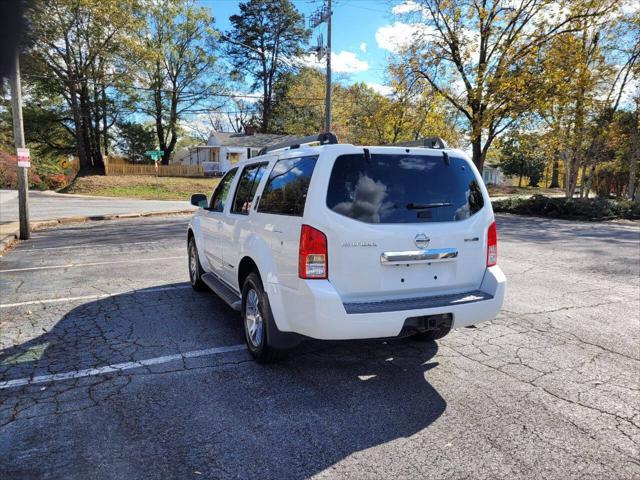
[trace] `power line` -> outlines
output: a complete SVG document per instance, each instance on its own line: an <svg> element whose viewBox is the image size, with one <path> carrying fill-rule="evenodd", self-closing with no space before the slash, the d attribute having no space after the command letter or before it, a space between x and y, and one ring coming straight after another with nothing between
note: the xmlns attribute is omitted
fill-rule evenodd
<svg viewBox="0 0 640 480"><path fill-rule="evenodd" d="M200 92L186 92L186 95L196 96L197 95L203 95L228 98L237 98L241 99L245 98L262 100L264 97L263 95L231 93L210 93L206 91ZM120 84L118 88L152 92L160 92L170 94L174 93L174 91L169 89L158 89L151 87L145 87L130 85L124 85ZM82 78L74 80L67 80L76 83L83 82L90 83L93 85L108 88L116 88L116 85L112 84L107 84L87 78ZM68 81L57 77L48 75L28 74L23 74L23 77L38 79L44 79L57 80L62 82L66 82ZM324 101L324 97L298 97L299 100L320 101ZM216 86L213 84L208 87Z"/></svg>

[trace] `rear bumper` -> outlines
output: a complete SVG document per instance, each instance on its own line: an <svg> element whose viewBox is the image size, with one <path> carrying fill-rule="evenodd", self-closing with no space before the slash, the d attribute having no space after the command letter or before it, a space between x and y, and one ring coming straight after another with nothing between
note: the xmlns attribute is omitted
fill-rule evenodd
<svg viewBox="0 0 640 480"><path fill-rule="evenodd" d="M499 312L503 304L506 281L504 274L498 266L487 268L480 289L463 295L432 297L421 301L399 302L376 302L364 304L344 304L335 289L329 281L303 281L297 290L285 288L278 284L270 283L265 284L278 330L298 333L312 338L329 340L391 337L399 335L407 318L421 316L448 314L453 315L453 328L463 327L493 319ZM365 313L347 313L347 311L354 312L360 311Z"/></svg>

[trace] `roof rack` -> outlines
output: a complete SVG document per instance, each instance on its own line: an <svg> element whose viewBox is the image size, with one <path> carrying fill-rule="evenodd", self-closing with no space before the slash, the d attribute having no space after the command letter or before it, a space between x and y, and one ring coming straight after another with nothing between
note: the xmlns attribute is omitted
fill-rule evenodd
<svg viewBox="0 0 640 480"><path fill-rule="evenodd" d="M393 146L416 147L423 147L435 149L447 149L448 146L445 140L437 136L433 136L413 141L409 141L399 142L394 143L385 145L386 146Z"/></svg>
<svg viewBox="0 0 640 480"><path fill-rule="evenodd" d="M314 144L324 145L331 144L337 144L338 140L335 134L331 132L326 132L318 135L314 135L296 138L270 146L263 147L259 152L260 155L279 150L292 149L300 148L302 146L311 146Z"/></svg>

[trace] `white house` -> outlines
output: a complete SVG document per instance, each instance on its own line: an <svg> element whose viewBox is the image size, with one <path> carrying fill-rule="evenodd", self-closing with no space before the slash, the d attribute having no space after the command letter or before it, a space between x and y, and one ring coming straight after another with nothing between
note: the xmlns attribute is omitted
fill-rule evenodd
<svg viewBox="0 0 640 480"><path fill-rule="evenodd" d="M260 150L264 147L280 143L292 137L288 135L254 133L253 129L247 128L245 133L225 132L211 132L207 144L190 148L186 154L174 160L174 163L179 163L183 165L203 165L205 174L214 175L222 175L235 164L243 160L257 155Z"/></svg>
<svg viewBox="0 0 640 480"><path fill-rule="evenodd" d="M485 185L504 185L506 182L505 177L500 167L493 165L486 164L483 166L482 177Z"/></svg>

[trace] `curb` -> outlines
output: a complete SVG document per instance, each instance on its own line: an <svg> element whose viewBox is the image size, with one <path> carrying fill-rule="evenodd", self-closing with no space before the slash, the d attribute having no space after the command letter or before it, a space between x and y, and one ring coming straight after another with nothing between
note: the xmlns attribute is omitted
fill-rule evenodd
<svg viewBox="0 0 640 480"><path fill-rule="evenodd" d="M145 217L154 217L193 214L194 210L190 209L188 210L179 210L159 212L145 212L133 213L113 214L90 216L85 216L65 217L53 220L41 220L30 222L31 230L36 231L42 230L60 225L64 225L78 223L82 223L90 221L101 221L110 220L129 219ZM0 256L17 241L19 237L19 228L15 228L17 229L0 239Z"/></svg>

